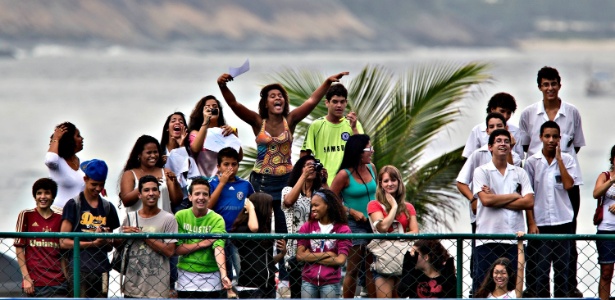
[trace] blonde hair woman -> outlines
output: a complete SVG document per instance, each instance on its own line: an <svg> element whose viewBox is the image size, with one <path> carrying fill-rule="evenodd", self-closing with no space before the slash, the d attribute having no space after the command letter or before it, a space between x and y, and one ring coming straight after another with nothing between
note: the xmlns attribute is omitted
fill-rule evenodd
<svg viewBox="0 0 615 300"><path fill-rule="evenodd" d="M385 233L393 232L418 233L419 229L415 210L412 204L405 202L405 189L400 171L394 166L388 165L381 168L377 181L378 187L376 193L376 200L373 200L368 203L367 210L374 232ZM399 281L399 276L380 274L372 269L373 276L375 281L377 298L390 298L394 297L393 293ZM406 253L400 253L401 256Z"/></svg>

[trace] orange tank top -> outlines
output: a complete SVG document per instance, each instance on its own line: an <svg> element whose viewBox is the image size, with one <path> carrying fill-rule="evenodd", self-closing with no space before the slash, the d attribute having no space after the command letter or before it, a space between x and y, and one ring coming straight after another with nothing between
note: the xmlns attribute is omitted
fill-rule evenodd
<svg viewBox="0 0 615 300"><path fill-rule="evenodd" d="M292 171L291 156L292 140L292 135L288 126L286 119L284 119L284 130L278 137L273 137L265 131L266 125L266 119L263 120L261 130L256 137L257 151L257 156L253 170L254 171L260 174L276 175L276 176L288 174Z"/></svg>

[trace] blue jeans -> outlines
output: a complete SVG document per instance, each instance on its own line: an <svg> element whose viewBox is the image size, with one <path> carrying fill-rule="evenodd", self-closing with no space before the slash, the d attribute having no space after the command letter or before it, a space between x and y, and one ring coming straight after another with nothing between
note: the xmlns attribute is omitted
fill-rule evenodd
<svg viewBox="0 0 615 300"><path fill-rule="evenodd" d="M277 176L265 174L261 174L251 171L249 180L256 192L263 192L272 196L273 200L272 204L274 219L274 227L275 233L288 233L286 225L285 215L281 208L281 190L288 185L288 180L291 174L288 174ZM285 267L284 258L278 263L279 275L280 280L288 280L288 273Z"/></svg>
<svg viewBox="0 0 615 300"><path fill-rule="evenodd" d="M301 298L340 298L341 287L340 283L331 284L320 286L315 285L305 281L302 284Z"/></svg>
<svg viewBox="0 0 615 300"><path fill-rule="evenodd" d="M67 281L61 284L56 286L46 286L34 287L34 294L28 297L45 298L65 298L69 297L68 285Z"/></svg>
<svg viewBox="0 0 615 300"><path fill-rule="evenodd" d="M491 276L493 274L487 274L493 262L501 257L507 257L511 262L511 266L516 273L517 268L518 254L518 247L515 240L515 244L493 243L489 243L478 246L475 248L473 260L474 260L473 291L478 291L486 275L487 276Z"/></svg>
<svg viewBox="0 0 615 300"><path fill-rule="evenodd" d="M235 270L235 274L239 277L240 269L240 258L236 246L232 243L230 239L226 240L224 250L225 250L226 264L227 277L231 280L234 278L233 273L233 269Z"/></svg>

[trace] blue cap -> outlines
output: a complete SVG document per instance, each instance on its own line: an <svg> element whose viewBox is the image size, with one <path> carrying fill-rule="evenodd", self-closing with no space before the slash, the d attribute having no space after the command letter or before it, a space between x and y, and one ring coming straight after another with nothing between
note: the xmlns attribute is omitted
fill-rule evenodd
<svg viewBox="0 0 615 300"><path fill-rule="evenodd" d="M88 161L81 163L80 168L84 172L86 176L96 181L106 181L107 174L108 172L108 168L105 162L97 159L93 159Z"/></svg>

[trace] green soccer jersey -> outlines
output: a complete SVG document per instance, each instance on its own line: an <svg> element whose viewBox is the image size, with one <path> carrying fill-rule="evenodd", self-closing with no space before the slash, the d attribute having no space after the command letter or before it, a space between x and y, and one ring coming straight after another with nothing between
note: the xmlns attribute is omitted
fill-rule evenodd
<svg viewBox="0 0 615 300"><path fill-rule="evenodd" d="M350 123L345 117L339 124L334 124L326 120L326 116L315 120L310 126L303 144L302 151L311 150L312 154L320 161L327 170L329 175L327 184L331 185L334 178L343 158L345 145L348 139L353 133ZM357 121L357 130L360 134L364 133L361 123Z"/></svg>
<svg viewBox="0 0 615 300"><path fill-rule="evenodd" d="M197 218L194 214L191 208L178 211L175 216L178 224L178 233L226 233L225 228L225 223L222 217L211 209L204 217ZM215 257L214 250L215 247L224 247L224 239L217 239L211 247L198 250L189 254L180 256L179 260L178 267L183 270L196 273L211 273L219 270ZM181 247L182 244L192 244L197 243L203 239L182 239L177 242L177 247Z"/></svg>

